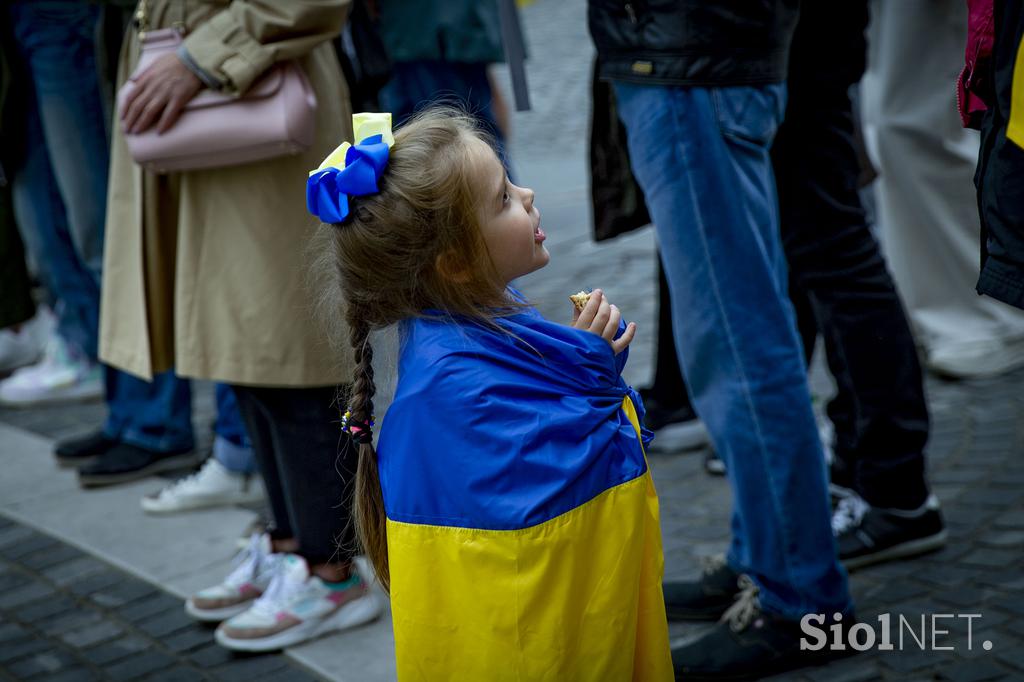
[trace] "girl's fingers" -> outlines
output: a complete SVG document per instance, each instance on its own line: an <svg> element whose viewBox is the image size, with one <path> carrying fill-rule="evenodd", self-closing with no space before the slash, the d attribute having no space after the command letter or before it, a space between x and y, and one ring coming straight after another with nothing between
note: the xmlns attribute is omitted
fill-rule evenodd
<svg viewBox="0 0 1024 682"><path fill-rule="evenodd" d="M601 302L603 299L602 291L596 288L591 294L587 304L576 319L576 324L577 328L587 330L591 329L595 317L599 310Z"/></svg>
<svg viewBox="0 0 1024 682"><path fill-rule="evenodd" d="M611 312L610 304L608 303L606 298L602 296L601 304L591 324L590 331L603 336L604 329L608 322Z"/></svg>
<svg viewBox="0 0 1024 682"><path fill-rule="evenodd" d="M636 324L632 322L628 324L626 329L622 336L618 339L612 342L613 353L617 355L627 348L632 341L635 335L637 327Z"/></svg>
<svg viewBox="0 0 1024 682"><path fill-rule="evenodd" d="M615 334L617 333L621 318L621 311L614 305L609 305L610 311L609 319L603 330L602 335L606 340L610 341L614 340Z"/></svg>

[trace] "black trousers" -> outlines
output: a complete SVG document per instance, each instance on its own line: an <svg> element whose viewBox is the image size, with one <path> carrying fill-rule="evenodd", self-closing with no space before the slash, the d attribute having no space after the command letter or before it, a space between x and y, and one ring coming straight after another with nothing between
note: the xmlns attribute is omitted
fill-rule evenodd
<svg viewBox="0 0 1024 682"><path fill-rule="evenodd" d="M870 504L881 507L916 508L928 497L923 450L928 437L929 423L922 374L907 316L868 223L856 189L860 166L854 142L854 124L849 89L864 73L866 2L851 2L836 6L805 3L791 49L787 111L771 151L778 189L783 244L790 271L790 294L807 354L812 353L817 332L823 336L828 365L839 390L827 409L836 431L834 482L854 489ZM671 324L659 324L658 376L680 369L661 366L662 348L673 349Z"/></svg>
<svg viewBox="0 0 1024 682"><path fill-rule="evenodd" d="M338 390L334 387L302 388L298 389L234 386L240 413L246 426L267 492L273 517L272 538L295 538L299 546L298 553L312 565L334 561L347 561L355 555L354 529L351 522L352 484L356 469L357 449L348 436L341 432L336 404Z"/></svg>

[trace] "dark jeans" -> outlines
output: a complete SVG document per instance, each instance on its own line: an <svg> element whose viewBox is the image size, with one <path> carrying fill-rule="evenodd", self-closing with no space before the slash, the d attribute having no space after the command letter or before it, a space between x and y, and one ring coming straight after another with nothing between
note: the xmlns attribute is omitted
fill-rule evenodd
<svg viewBox="0 0 1024 682"><path fill-rule="evenodd" d="M14 218L9 188L4 184L0 184L0 290L3 294L0 298L0 330L24 322L32 318L35 313L35 308L31 293L32 284L26 266L22 243L18 233Z"/></svg>
<svg viewBox="0 0 1024 682"><path fill-rule="evenodd" d="M865 3L853 3L842 10L849 16L831 18L829 7L807 7L802 14L792 46L788 106L771 151L778 191L783 245L790 272L789 289L807 353L813 350L816 330L822 334L829 368L839 391L827 409L836 431L834 482L853 488L869 503L878 507L917 508L927 497L923 451L928 435L929 423L921 370L908 320L877 243L869 229L857 191L857 178L860 170L853 139L853 122L849 88L863 72L864 33L867 17ZM824 49L813 41L825 35L853 48L841 51ZM663 339L672 329L662 324L659 330L659 346L674 343Z"/></svg>
<svg viewBox="0 0 1024 682"><path fill-rule="evenodd" d="M864 2L847 5L844 17L826 7L811 7L802 14L792 46L789 81L790 97L785 122L780 128L772 152L779 194L783 243L790 270L790 292L799 311L802 298L808 302L823 338L828 364L839 391L827 410L836 430L836 477L854 488L870 505L913 509L923 503L927 495L923 449L928 438L929 423L921 370L907 317L877 243L869 229L855 184L860 171L854 143L854 127L849 89L862 76L867 9ZM835 35L849 50L830 49L821 41L824 35Z"/></svg>
<svg viewBox="0 0 1024 682"><path fill-rule="evenodd" d="M305 388L301 389L233 386L242 418L246 426L269 499L273 520L272 536L279 539L293 538L298 541L300 554L311 564L350 560L355 554L355 542L350 510L353 481L357 462L357 448L340 430L336 405L337 389L333 387Z"/></svg>

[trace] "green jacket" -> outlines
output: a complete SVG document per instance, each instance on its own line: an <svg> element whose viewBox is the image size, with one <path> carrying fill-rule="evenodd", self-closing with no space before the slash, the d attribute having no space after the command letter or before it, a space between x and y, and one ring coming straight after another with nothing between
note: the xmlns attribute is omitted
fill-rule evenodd
<svg viewBox="0 0 1024 682"><path fill-rule="evenodd" d="M504 61L498 6L496 0L379 0L380 17L379 30L390 57L395 62L430 60L470 63L495 63Z"/></svg>

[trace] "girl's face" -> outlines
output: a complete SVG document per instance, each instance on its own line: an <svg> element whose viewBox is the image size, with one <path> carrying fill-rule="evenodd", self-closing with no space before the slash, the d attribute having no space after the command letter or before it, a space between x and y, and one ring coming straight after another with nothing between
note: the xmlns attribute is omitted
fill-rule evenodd
<svg viewBox="0 0 1024 682"><path fill-rule="evenodd" d="M516 186L509 181L505 170L494 151L481 140L479 144L478 172L478 210L481 229L487 249L502 281L506 284L519 277L535 271L545 266L550 261L550 255L543 243L546 237L540 226L540 212L534 205L534 191Z"/></svg>

